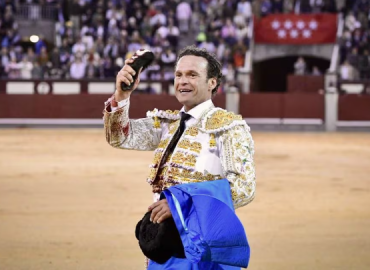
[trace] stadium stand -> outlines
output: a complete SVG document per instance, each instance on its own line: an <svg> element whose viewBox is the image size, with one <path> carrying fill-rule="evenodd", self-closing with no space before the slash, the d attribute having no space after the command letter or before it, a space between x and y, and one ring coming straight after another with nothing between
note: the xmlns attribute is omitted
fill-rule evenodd
<svg viewBox="0 0 370 270"><path fill-rule="evenodd" d="M80 125L101 124L101 112L97 109L105 98L115 90L114 78L126 58L139 48L150 48L156 55L155 62L141 76L142 82L137 92L144 94L132 96L144 106L131 109L132 118L141 117L153 107L173 109L178 107L168 107L174 101L173 68L179 49L191 44L206 48L216 54L223 64L224 81L219 91L225 94L215 96L214 105L239 113L251 124L284 126L301 125L303 129L318 128L330 131L350 127L370 127L370 116L368 108L370 103L369 64L369 0L132 0L0 0L0 42L1 46L0 77L0 125L66 124ZM304 60L304 68L293 67L299 56ZM87 106L75 106L82 103Z"/></svg>
<svg viewBox="0 0 370 270"><path fill-rule="evenodd" d="M10 1L6 0L1 2L1 44L2 48L1 77L14 79L19 78L25 79L34 78L72 79L89 78L114 78L116 73L123 64L123 60L128 57L139 48L149 48L155 52L156 58L155 64L143 75L143 79L166 80L172 80L173 76L171 71L180 47L194 43L215 53L221 60L229 82L233 81L230 76L236 76L237 69L244 66L245 54L249 49L250 31L249 25L252 15L251 3L245 0L237 1L173 1L108 1L98 0L42 1L29 0L21 1ZM50 12L56 24L56 35L55 42L46 41L43 36L32 46L22 44L22 38L17 33L18 27L16 18L21 15L31 20L45 16L45 4L54 7ZM228 72L230 66L234 68L233 72Z"/></svg>
<svg viewBox="0 0 370 270"><path fill-rule="evenodd" d="M340 73L341 79L345 80L370 79L370 57L369 53L370 49L370 1L366 0L357 0L355 1L347 1L347 4L344 10L345 18L345 30L340 41L340 63L341 61Z"/></svg>
<svg viewBox="0 0 370 270"><path fill-rule="evenodd" d="M336 0L240 0L224 1L220 0L164 1L77 0L20 0L16 1L2 0L0 4L0 27L1 61L0 74L1 78L24 79L49 78L54 79L104 79L114 78L126 58L139 48L149 48L155 52L156 58L154 65L143 75L143 79L172 81L172 68L180 47L194 43L215 53L223 63L224 81L233 86L239 69L245 66L246 54L250 48L252 35L251 26L253 17L265 17L270 14L283 13L307 13L338 12ZM340 65L338 72L342 80L368 79L370 75L370 45L369 0L346 1L344 8L340 10L345 18L345 30L340 40ZM56 36L55 40L47 40L41 35L35 44L24 42L30 37L21 37L19 33L17 19L22 17L31 20L35 20L46 17L50 18L55 22Z"/></svg>

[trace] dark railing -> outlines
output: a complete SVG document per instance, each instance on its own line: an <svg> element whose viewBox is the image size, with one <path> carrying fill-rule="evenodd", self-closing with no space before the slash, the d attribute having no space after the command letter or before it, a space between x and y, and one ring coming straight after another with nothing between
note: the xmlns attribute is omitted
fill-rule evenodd
<svg viewBox="0 0 370 270"><path fill-rule="evenodd" d="M16 17L17 19L36 20L52 20L50 21L56 20L57 8L58 7L52 6L45 6L37 4L22 4L17 7Z"/></svg>

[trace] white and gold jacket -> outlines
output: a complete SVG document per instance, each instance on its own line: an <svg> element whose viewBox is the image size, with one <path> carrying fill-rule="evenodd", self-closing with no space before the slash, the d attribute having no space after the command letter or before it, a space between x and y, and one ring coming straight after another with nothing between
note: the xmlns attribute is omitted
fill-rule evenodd
<svg viewBox="0 0 370 270"><path fill-rule="evenodd" d="M232 196L235 208L245 205L253 200L255 192L255 171L253 158L254 152L254 143L249 128L241 116L224 110L220 108L215 108L211 100L206 101L187 112L192 116L186 123L186 128L173 152L165 161L161 161L167 147L179 125L180 119L180 112L155 110L147 113L147 118L133 120L129 118L129 100L124 101L123 106L113 111L111 109L111 98L106 103L106 107L104 111L104 124L107 142L113 147L134 150L154 150L154 157L147 180L152 186L155 200L158 200L160 192L166 188L173 185L192 182L210 181L225 178L230 182Z"/></svg>

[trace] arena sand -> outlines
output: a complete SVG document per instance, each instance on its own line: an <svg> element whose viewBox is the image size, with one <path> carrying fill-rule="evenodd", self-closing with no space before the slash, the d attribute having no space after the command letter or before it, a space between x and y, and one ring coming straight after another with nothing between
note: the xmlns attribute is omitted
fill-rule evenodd
<svg viewBox="0 0 370 270"><path fill-rule="evenodd" d="M152 156L151 152L124 151L112 148L106 143L103 129L55 129L51 130L33 129L2 129L0 136L0 270L95 270L99 269L119 270L144 269L144 260L134 235L135 225L151 203L150 187L145 181ZM245 227L251 247L250 270L312 270L344 269L369 270L370 264L370 135L363 133L354 134L346 133L253 133L256 151L255 160L257 172L257 191L255 200L249 205L236 211Z"/></svg>

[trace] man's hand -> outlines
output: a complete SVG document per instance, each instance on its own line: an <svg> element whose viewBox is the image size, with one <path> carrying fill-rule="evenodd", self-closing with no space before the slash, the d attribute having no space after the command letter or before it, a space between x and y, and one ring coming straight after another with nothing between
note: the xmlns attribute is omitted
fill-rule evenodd
<svg viewBox="0 0 370 270"><path fill-rule="evenodd" d="M116 83L115 100L118 102L122 100L127 99L136 88L137 88L140 81L140 77L141 69L139 70L139 74L131 90L127 91L122 91L121 86L122 82L128 85L132 83L133 81L133 76L134 76L136 72L135 71L129 64L134 62L133 58L129 58L125 60L125 64L121 70L118 73L116 77Z"/></svg>
<svg viewBox="0 0 370 270"><path fill-rule="evenodd" d="M148 207L148 212L152 211L150 219L153 223L159 223L163 221L168 218L172 217L172 214L170 210L166 199L163 199L159 201L154 203Z"/></svg>

